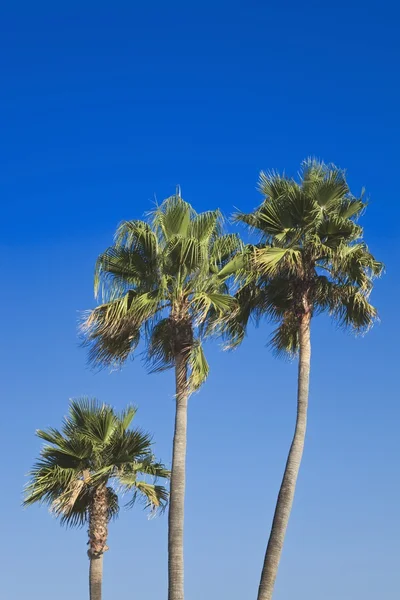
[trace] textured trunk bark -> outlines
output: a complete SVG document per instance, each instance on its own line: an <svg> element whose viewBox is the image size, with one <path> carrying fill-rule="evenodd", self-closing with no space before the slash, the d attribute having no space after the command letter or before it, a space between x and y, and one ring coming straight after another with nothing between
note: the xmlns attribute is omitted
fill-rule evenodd
<svg viewBox="0 0 400 600"><path fill-rule="evenodd" d="M108 548L106 544L108 533L108 492L105 485L101 485L93 491L93 495L89 512L89 544L88 555L90 560L89 579L89 586L90 600L102 600L102 583L103 561L103 554Z"/></svg>
<svg viewBox="0 0 400 600"><path fill-rule="evenodd" d="M89 581L90 600L102 600L102 585L103 563L103 554L97 557L90 556Z"/></svg>
<svg viewBox="0 0 400 600"><path fill-rule="evenodd" d="M176 411L171 474L168 526L168 600L184 600L184 569L183 546L184 516L185 475L187 433L187 406L188 402L187 381L187 371L186 356L182 354L176 358Z"/></svg>
<svg viewBox="0 0 400 600"><path fill-rule="evenodd" d="M296 484L302 457L306 431L311 352L310 333L310 324L311 316L309 312L302 317L299 330L299 347L300 345L298 380L297 417L294 435L289 453L281 486L279 493L262 571L258 594L258 600L271 600L286 532L294 497Z"/></svg>

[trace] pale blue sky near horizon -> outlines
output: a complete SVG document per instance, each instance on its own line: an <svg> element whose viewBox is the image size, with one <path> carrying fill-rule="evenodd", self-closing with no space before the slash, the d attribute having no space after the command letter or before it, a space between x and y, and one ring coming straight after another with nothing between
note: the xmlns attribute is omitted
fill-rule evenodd
<svg viewBox="0 0 400 600"><path fill-rule="evenodd" d="M32 3L20 0L3 6L0 28L2 94L0 98L2 143L0 147L2 315L1 364L3 483L0 517L2 535L0 597L13 600L87 599L86 531L63 530L45 508L21 509L24 478L40 448L34 429L59 425L70 398L88 394L121 408L129 402L140 406L135 423L154 434L156 454L169 464L174 411L172 372L149 376L138 358L119 372L94 372L87 367L85 350L79 347L76 327L80 312L93 306L93 269L96 256L109 245L119 220L140 216L181 184L183 196L199 210L219 207L228 217L236 207L249 211L261 201L255 187L260 169L276 169L295 174L303 157L314 155L345 168L354 194L364 186L371 203L363 219L368 245L388 269L372 294L382 322L361 339L339 331L325 318L315 318L312 330L313 349L308 437L274 599L323 600L397 600L399 595L400 527L398 347L399 239L398 177L400 120L399 41L400 10L395 2L298 2L291 1L115 2ZM218 343L207 345L211 374L203 389L190 400L185 551L187 600L255 598L276 497L294 425L297 363L275 359L266 347L270 326L252 328L239 351L222 353ZM104 598L166 598L166 515L149 521L139 507L122 515L110 528L110 549L105 558Z"/></svg>

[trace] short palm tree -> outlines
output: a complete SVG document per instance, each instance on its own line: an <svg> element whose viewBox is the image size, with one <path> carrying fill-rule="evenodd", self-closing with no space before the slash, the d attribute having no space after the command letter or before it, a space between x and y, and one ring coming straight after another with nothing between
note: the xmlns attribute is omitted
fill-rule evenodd
<svg viewBox="0 0 400 600"><path fill-rule="evenodd" d="M119 415L109 406L100 404L94 400L81 399L71 402L68 416L64 420L61 430L51 428L37 431L37 435L47 443L41 450L41 457L30 473L30 481L26 487L24 505L28 506L37 502L49 505L52 512L60 518L62 524L70 526L81 526L88 524L89 545L88 554L90 561L89 580L90 600L101 600L103 561L103 554L107 550L108 522L119 513L119 493L129 493L130 499L127 506L132 506L136 499L142 499L146 505L154 509L165 506L168 495L164 487L150 483L141 477L167 478L169 473L162 464L156 461L152 452L150 436L138 430L128 429L137 410L131 406Z"/></svg>
<svg viewBox="0 0 400 600"><path fill-rule="evenodd" d="M383 266L372 256L362 238L362 231L357 219L365 207L364 201L351 195L344 172L334 166L310 159L303 163L299 181L274 173L261 173L259 187L264 199L260 207L250 214L240 214L235 217L260 235L257 245L246 247L247 281L237 294L242 308L236 319L229 324L231 343L236 344L242 340L248 318L267 316L278 325L270 342L276 351L299 355L297 418L294 435L278 497L259 587L258 600L271 600L286 530L292 506L306 432L311 351L310 328L312 317L326 311L342 326L358 332L367 330L376 319L376 310L369 302L373 278L381 273Z"/></svg>
<svg viewBox="0 0 400 600"><path fill-rule="evenodd" d="M89 314L84 325L91 361L100 365L122 364L136 348L142 334L146 344L146 356L152 372L174 367L176 383L176 411L170 489L168 547L168 600L184 600L183 536L187 426L187 407L189 395L203 383L208 374L209 369L202 347L203 337L217 333L220 324L235 311L237 302L229 293L227 282L236 267L231 257L242 247L237 235L223 235L220 211L211 211L198 214L180 196L180 192L166 200L151 213L148 221L139 220L123 222L117 230L114 245L106 250L97 261L95 280L96 295L100 291L104 302ZM207 327L209 314L213 314L213 326Z"/></svg>

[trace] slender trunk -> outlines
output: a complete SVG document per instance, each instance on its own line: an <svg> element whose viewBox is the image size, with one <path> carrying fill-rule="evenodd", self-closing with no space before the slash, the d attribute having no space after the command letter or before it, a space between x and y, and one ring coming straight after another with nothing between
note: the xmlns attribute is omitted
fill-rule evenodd
<svg viewBox="0 0 400 600"><path fill-rule="evenodd" d="M90 600L102 600L102 583L103 561L103 554L108 548L106 543L108 534L108 491L104 484L96 488L93 492L89 513L89 545L88 554L90 562L89 577L89 584Z"/></svg>
<svg viewBox="0 0 400 600"><path fill-rule="evenodd" d="M90 556L89 578L89 582L90 600L101 600L102 596L102 587L103 565L103 554L97 557Z"/></svg>
<svg viewBox="0 0 400 600"><path fill-rule="evenodd" d="M294 435L287 461L284 474L279 493L262 571L258 594L258 600L271 600L286 532L294 497L296 484L303 452L306 429L309 386L311 348L310 339L310 323L311 315L308 311L302 318L299 330L299 345L300 349L298 378L297 417Z"/></svg>
<svg viewBox="0 0 400 600"><path fill-rule="evenodd" d="M185 352L177 355L175 368L176 372L176 411L170 486L170 493L168 527L168 600L184 600L184 570L183 547L184 513L185 479L186 448L187 440L187 406L188 402L187 379L187 366Z"/></svg>

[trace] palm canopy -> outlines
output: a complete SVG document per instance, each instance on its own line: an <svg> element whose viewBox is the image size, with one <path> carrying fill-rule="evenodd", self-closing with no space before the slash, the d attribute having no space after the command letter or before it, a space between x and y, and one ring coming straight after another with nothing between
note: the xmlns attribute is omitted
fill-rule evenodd
<svg viewBox="0 0 400 600"><path fill-rule="evenodd" d="M30 481L26 487L24 505L28 506L37 502L47 504L65 525L82 525L88 522L91 501L95 490L101 486L107 486L108 519L117 515L119 508L119 493L129 493L128 507L138 499L144 500L145 505L154 509L165 506L168 496L166 489L162 486L146 481L146 476L153 479L169 477L169 471L160 463L155 460L151 448L152 443L149 435L137 429L129 429L136 412L133 406L118 414L109 406L84 398L71 402L68 415L64 420L61 430L51 428L37 431L37 435L46 442L40 453L41 457L30 473Z"/></svg>
<svg viewBox="0 0 400 600"><path fill-rule="evenodd" d="M244 223L254 232L259 234L258 244L246 247L242 273L244 283L237 295L241 308L238 317L230 322L228 331L232 345L240 343L243 338L247 322L252 316L256 320L265 315L278 324L271 342L277 351L296 352L298 348L298 320L306 311L312 314L327 311L344 326L360 332L370 327L377 315L376 310L369 301L373 278L382 273L383 265L374 258L362 238L363 231L357 220L367 206L362 197L356 198L351 194L344 171L314 159L308 159L302 163L298 181L274 172L260 174L259 189L264 197L262 204L252 213L235 215L236 220Z"/></svg>
<svg viewBox="0 0 400 600"><path fill-rule="evenodd" d="M241 248L240 238L234 234L223 234L221 213L217 210L198 213L177 194L167 199L150 214L148 221L137 220L122 222L116 233L114 245L107 249L98 259L95 272L95 292L102 297L103 303L88 314L84 326L86 342L90 347L89 360L100 365L122 363L137 346L142 334L146 339L148 360L152 371L173 367L176 355L185 351L190 372L189 384L193 390L200 386L208 374L208 367L202 348L202 339L212 331L205 326L211 313L213 317L213 330L236 309L237 301L229 293L227 282L236 268L231 259Z"/></svg>

